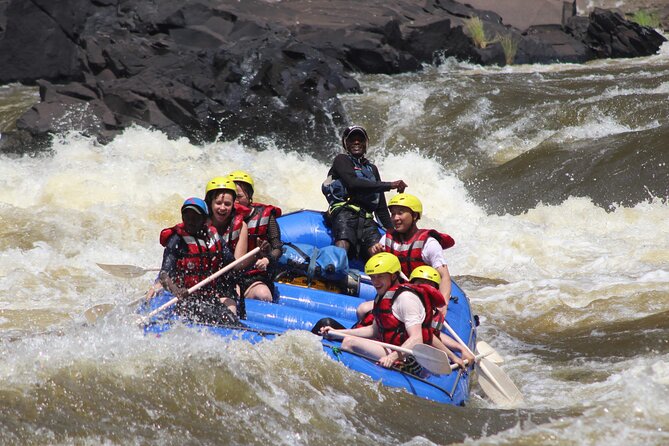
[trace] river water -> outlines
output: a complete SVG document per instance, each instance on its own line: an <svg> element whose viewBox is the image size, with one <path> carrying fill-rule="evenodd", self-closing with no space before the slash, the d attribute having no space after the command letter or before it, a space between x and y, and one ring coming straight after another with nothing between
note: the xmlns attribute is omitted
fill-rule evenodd
<svg viewBox="0 0 669 446"><path fill-rule="evenodd" d="M74 132L55 138L50 153L33 156L0 155L0 444L355 444L580 445L669 445L669 127L669 47L665 45L658 56L633 60L598 61L590 64L487 68L449 60L415 75L359 77L366 93L343 98L351 117L370 131L370 154L386 180L404 179L424 203L423 227L436 227L454 236L457 245L445 252L451 272L467 292L482 323L478 334L507 359L503 367L525 396L525 406L513 411L494 408L475 384L468 407L444 407L384 387L325 358L316 337L297 332L257 345L227 341L180 328L161 337L143 337L126 304L149 286L152 276L128 279L111 276L96 266L96 262L156 267L160 261L159 230L178 221L181 200L202 193L207 179L240 168L256 178L258 200L279 204L286 212L302 208L324 209L325 202L319 190L332 155L306 143L289 151L274 149L258 152L231 140L198 146L141 128L130 128L105 147ZM0 87L0 130L7 130L21 111L38 99L34 90L16 85ZM115 304L112 312L90 325L84 317L85 310L97 304Z"/></svg>

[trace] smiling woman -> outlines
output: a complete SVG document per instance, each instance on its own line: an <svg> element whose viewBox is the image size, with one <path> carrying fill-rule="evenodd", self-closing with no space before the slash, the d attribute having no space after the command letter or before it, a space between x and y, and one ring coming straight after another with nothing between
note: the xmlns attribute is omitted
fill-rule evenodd
<svg viewBox="0 0 669 446"><path fill-rule="evenodd" d="M247 252L248 246L248 228L244 218L248 212L248 208L240 208L235 206L237 190L235 183L228 177L215 177L207 183L205 190L205 201L209 207L209 214L211 223L216 229L220 237L227 246L234 254L235 258L239 258Z"/></svg>

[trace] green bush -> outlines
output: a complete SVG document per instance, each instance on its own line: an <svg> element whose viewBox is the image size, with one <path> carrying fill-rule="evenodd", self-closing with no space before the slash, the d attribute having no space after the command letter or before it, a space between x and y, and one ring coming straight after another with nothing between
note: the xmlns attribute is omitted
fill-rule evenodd
<svg viewBox="0 0 669 446"><path fill-rule="evenodd" d="M469 35L474 42L477 47L482 49L486 47L489 42L485 34L483 23L480 18L475 16L465 21L465 25Z"/></svg>
<svg viewBox="0 0 669 446"><path fill-rule="evenodd" d="M645 11L641 10L636 12L632 16L630 20L642 26L645 26L653 28L660 28L660 20L658 14L652 13Z"/></svg>
<svg viewBox="0 0 669 446"><path fill-rule="evenodd" d="M498 35L495 40L500 42L505 56L505 61L507 65L512 65L514 61L518 46L518 42L511 34L507 34L502 36Z"/></svg>

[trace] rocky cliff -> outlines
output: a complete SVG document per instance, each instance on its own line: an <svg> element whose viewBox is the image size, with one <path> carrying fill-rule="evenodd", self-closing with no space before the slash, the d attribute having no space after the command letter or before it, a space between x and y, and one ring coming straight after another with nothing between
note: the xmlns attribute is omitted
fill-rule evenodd
<svg viewBox="0 0 669 446"><path fill-rule="evenodd" d="M472 17L480 17L489 36L508 35L518 44L514 63L582 62L599 57L633 57L654 54L665 39L650 29L625 21L619 14L597 9L587 17L573 17L564 25L530 27L525 33L505 24L501 16L450 0L367 0L284 0L280 2L265 0L226 1L220 0L0 0L0 83L20 82L39 85L41 100L17 121L17 131L0 139L0 151L30 151L46 145L50 134L74 129L107 141L129 125L138 125L161 130L173 137L185 136L196 142L240 138L244 143L261 147L268 137L285 147L307 140L316 147L336 143L338 129L348 121L337 95L361 91L351 72L394 74L421 69L422 64L436 62L438 54L482 64L505 64L505 55L499 42L480 49L467 34L464 24Z"/></svg>

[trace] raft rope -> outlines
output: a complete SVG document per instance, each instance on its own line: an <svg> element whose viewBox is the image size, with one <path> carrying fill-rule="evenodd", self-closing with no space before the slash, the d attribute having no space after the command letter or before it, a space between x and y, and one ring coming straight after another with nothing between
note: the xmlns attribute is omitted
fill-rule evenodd
<svg viewBox="0 0 669 446"><path fill-rule="evenodd" d="M332 351L335 356L336 356L337 360L341 361L342 357L342 352L341 348L333 346L329 346L328 344L329 349L330 347Z"/></svg>

